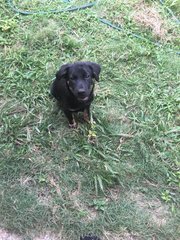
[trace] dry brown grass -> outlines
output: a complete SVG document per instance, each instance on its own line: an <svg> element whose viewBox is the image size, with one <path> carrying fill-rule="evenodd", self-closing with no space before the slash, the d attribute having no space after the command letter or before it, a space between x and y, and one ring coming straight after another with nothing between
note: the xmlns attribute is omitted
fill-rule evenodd
<svg viewBox="0 0 180 240"><path fill-rule="evenodd" d="M46 233L41 234L38 236L32 239L35 240L57 240L62 239L62 236L58 235L56 235L50 232L46 232Z"/></svg>
<svg viewBox="0 0 180 240"><path fill-rule="evenodd" d="M55 234L49 231L46 231L38 234L37 233L35 234L31 232L29 234L31 237L31 239L36 240L66 240L67 238L62 236L61 231L59 233ZM0 240L23 240L24 238L24 236L21 236L10 232L4 229L0 229Z"/></svg>
<svg viewBox="0 0 180 240"><path fill-rule="evenodd" d="M101 239L106 240L139 240L142 238L138 237L138 235L133 233L129 233L125 231L124 233L116 233L105 231L104 234L103 238Z"/></svg>
<svg viewBox="0 0 180 240"><path fill-rule="evenodd" d="M140 2L134 5L134 7L133 18L137 24L145 27L151 29L152 32L154 36L160 39L164 39L168 31L165 20L163 19L155 5L150 5L146 3L143 1Z"/></svg>
<svg viewBox="0 0 180 240"><path fill-rule="evenodd" d="M3 229L0 229L0 240L22 240L22 237L18 236L20 235L13 234Z"/></svg>

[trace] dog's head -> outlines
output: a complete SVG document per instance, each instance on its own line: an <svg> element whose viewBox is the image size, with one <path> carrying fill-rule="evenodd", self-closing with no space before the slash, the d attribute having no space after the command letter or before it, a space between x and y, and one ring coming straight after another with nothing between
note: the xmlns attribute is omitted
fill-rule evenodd
<svg viewBox="0 0 180 240"><path fill-rule="evenodd" d="M77 62L73 64L64 64L56 74L56 79L60 80L60 79L64 78L66 81L67 85L69 89L76 98L77 99L82 102L87 101L94 88L94 83L93 79L94 79L99 82L99 75L101 70L100 66L96 63L90 62Z"/></svg>

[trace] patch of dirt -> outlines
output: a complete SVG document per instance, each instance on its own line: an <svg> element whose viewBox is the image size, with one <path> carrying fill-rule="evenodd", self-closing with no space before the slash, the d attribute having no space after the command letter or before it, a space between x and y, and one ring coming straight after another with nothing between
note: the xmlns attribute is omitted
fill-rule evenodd
<svg viewBox="0 0 180 240"><path fill-rule="evenodd" d="M33 240L57 240L62 239L63 240L62 236L58 235L56 235L50 232L46 232L46 233L41 234L37 237L34 237Z"/></svg>
<svg viewBox="0 0 180 240"><path fill-rule="evenodd" d="M22 237L19 236L15 234L9 232L3 229L0 229L0 240L22 240Z"/></svg>
<svg viewBox="0 0 180 240"><path fill-rule="evenodd" d="M149 215L152 223L155 223L158 227L165 225L167 221L169 213L168 211L168 207L161 204L160 200L156 199L147 200L145 196L141 193L132 193L130 194L130 198L133 202L134 200L136 204L141 210L145 210Z"/></svg>
<svg viewBox="0 0 180 240"><path fill-rule="evenodd" d="M116 233L105 231L103 235L104 235L102 239L103 240L139 240L142 238L139 238L137 234L130 233L126 232L122 233Z"/></svg>
<svg viewBox="0 0 180 240"><path fill-rule="evenodd" d="M143 1L140 2L134 6L135 10L133 13L133 18L137 24L144 26L152 30L153 35L160 39L164 39L168 31L166 27L166 24L164 20L161 16L158 10L155 6L149 5Z"/></svg>
<svg viewBox="0 0 180 240"><path fill-rule="evenodd" d="M56 233L46 230L41 230L43 229L39 230L38 234L36 231L31 231L27 233L28 237L33 240L68 240L69 238L64 235L64 232L62 237L62 234L63 228L61 228L58 233ZM24 238L22 239L24 240Z"/></svg>
<svg viewBox="0 0 180 240"><path fill-rule="evenodd" d="M61 240L59 239L64 240L67 239L63 237L61 233L61 231L59 234L55 234L51 232L47 231L48 232L44 232L38 235L36 234L29 233L30 237L34 240ZM0 240L22 240L25 238L23 237L22 237L16 234L10 233L10 232L3 229L0 229Z"/></svg>

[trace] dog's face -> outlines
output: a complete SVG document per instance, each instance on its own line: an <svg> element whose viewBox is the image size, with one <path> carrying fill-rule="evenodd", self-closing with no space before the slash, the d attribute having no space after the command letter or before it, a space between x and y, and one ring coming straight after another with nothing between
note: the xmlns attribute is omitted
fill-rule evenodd
<svg viewBox="0 0 180 240"><path fill-rule="evenodd" d="M71 92L76 98L78 101L83 102L87 101L94 88L94 79L98 81L99 79L99 75L101 70L99 65L95 63L91 62L77 62L73 64L66 64L61 67L61 68L57 73L55 78L60 79L64 78L67 84L67 86Z"/></svg>

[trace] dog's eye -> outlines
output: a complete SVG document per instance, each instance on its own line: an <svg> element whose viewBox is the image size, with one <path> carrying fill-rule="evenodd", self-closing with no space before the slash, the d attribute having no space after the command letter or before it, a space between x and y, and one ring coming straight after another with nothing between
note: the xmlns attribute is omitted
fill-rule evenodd
<svg viewBox="0 0 180 240"><path fill-rule="evenodd" d="M69 80L72 82L77 80L77 77L75 76L71 76L73 77L69 77Z"/></svg>
<svg viewBox="0 0 180 240"><path fill-rule="evenodd" d="M75 78L71 78L69 79L71 83L75 82L77 80Z"/></svg>

